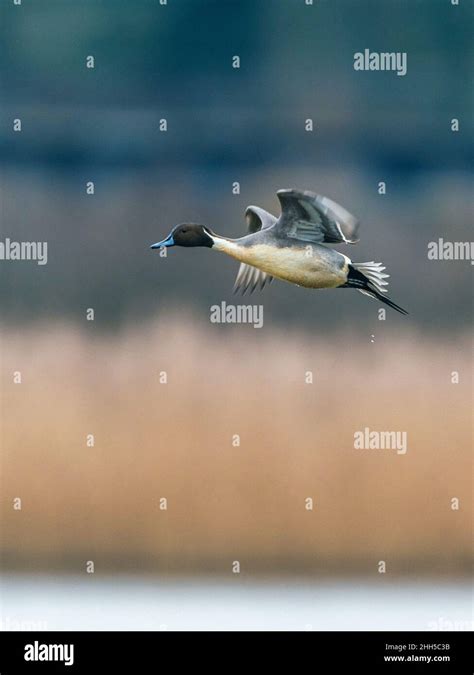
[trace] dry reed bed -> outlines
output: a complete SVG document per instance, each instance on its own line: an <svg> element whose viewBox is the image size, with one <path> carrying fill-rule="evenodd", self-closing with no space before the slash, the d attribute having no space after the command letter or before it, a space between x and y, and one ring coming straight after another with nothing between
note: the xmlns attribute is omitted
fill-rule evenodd
<svg viewBox="0 0 474 675"><path fill-rule="evenodd" d="M46 565L83 570L84 560L94 560L98 569L126 566L136 569L228 571L233 560L241 561L243 571L319 570L376 572L376 562L386 560L390 572L464 572L468 567L471 549L470 470L471 397L468 341L423 343L414 335L393 335L380 343L366 344L357 336L328 337L241 328L202 327L190 318L176 318L122 331L116 336L97 336L93 325L82 331L68 325L37 326L25 332L4 329L2 336L2 488L4 565L39 567ZM409 438L406 456L391 450L354 450L353 433L366 427L375 430L406 430ZM451 370L461 371L460 384L450 384ZM12 510L13 497L22 497L22 511ZM23 384L13 384L13 371L21 371ZM86 447L86 434L95 434L95 447ZM451 497L460 498L460 510L451 510ZM313 371L314 384L305 384L305 372ZM307 496L314 500L314 511L304 509ZM159 371L167 371L168 384L160 384ZM158 508L161 496L168 500L168 510ZM231 444L234 433L241 437L240 448Z"/></svg>

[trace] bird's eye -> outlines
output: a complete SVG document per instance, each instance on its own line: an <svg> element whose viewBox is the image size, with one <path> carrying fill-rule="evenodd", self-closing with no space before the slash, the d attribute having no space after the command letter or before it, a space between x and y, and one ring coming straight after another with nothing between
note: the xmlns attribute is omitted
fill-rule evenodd
<svg viewBox="0 0 474 675"><path fill-rule="evenodd" d="M182 234L186 234L187 232L187 230L185 229L183 229L181 230Z"/></svg>

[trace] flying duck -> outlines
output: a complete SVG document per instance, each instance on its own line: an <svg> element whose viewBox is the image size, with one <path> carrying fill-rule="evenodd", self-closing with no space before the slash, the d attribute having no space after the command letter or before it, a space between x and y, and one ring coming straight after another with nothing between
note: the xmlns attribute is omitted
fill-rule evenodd
<svg viewBox="0 0 474 675"><path fill-rule="evenodd" d="M306 288L354 288L404 314L409 313L385 296L388 276L382 263L369 262L359 263L352 262L348 257L325 244L354 244L358 242L357 232L359 221L344 208L328 198L311 192L292 189L283 189L276 192L282 209L279 219L258 206L249 206L246 210L247 234L241 238L233 239L220 236L204 225L196 224L181 224L176 226L165 240L152 244L151 249L176 246L191 247L205 246L220 251L240 261L240 265L233 291L252 292L258 287L262 289L274 277Z"/></svg>

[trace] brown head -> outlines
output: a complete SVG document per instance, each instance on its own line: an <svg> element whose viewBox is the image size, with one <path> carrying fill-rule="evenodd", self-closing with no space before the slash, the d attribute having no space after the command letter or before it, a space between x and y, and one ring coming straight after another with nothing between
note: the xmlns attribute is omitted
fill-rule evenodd
<svg viewBox="0 0 474 675"><path fill-rule="evenodd" d="M152 245L151 248L154 249L165 247L179 246L186 247L200 247L198 246L213 247L212 231L201 224L184 224L177 225L165 239Z"/></svg>

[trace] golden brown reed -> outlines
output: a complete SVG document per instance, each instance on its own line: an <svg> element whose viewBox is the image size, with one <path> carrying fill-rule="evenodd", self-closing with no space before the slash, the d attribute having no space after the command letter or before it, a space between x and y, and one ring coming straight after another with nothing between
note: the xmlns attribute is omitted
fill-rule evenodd
<svg viewBox="0 0 474 675"><path fill-rule="evenodd" d="M200 325L192 318L179 317L98 337L92 324L84 331L67 325L37 326L25 331L6 329L2 335L2 531L3 560L5 567L84 569L86 559L96 562L96 571L122 567L136 570L228 572L233 560L240 560L243 572L376 572L378 560L386 561L388 573L464 573L469 566L471 533L470 487L471 399L468 341L423 342L418 335L395 335L373 344L359 336L315 337L302 333ZM354 431L365 428L408 432L408 452L354 449ZM460 384L450 384L453 369L461 372ZM22 497L22 511L11 508L14 497ZM86 446L86 434L95 434L95 447ZM22 384L13 384L13 371L21 371ZM460 498L460 510L451 510L451 498ZM305 372L313 371L314 384L305 384ZM304 509L307 496L314 500L314 511ZM159 371L167 371L168 384L160 384ZM160 511L159 499L165 496L169 509ZM231 444L234 433L241 437L240 448Z"/></svg>

